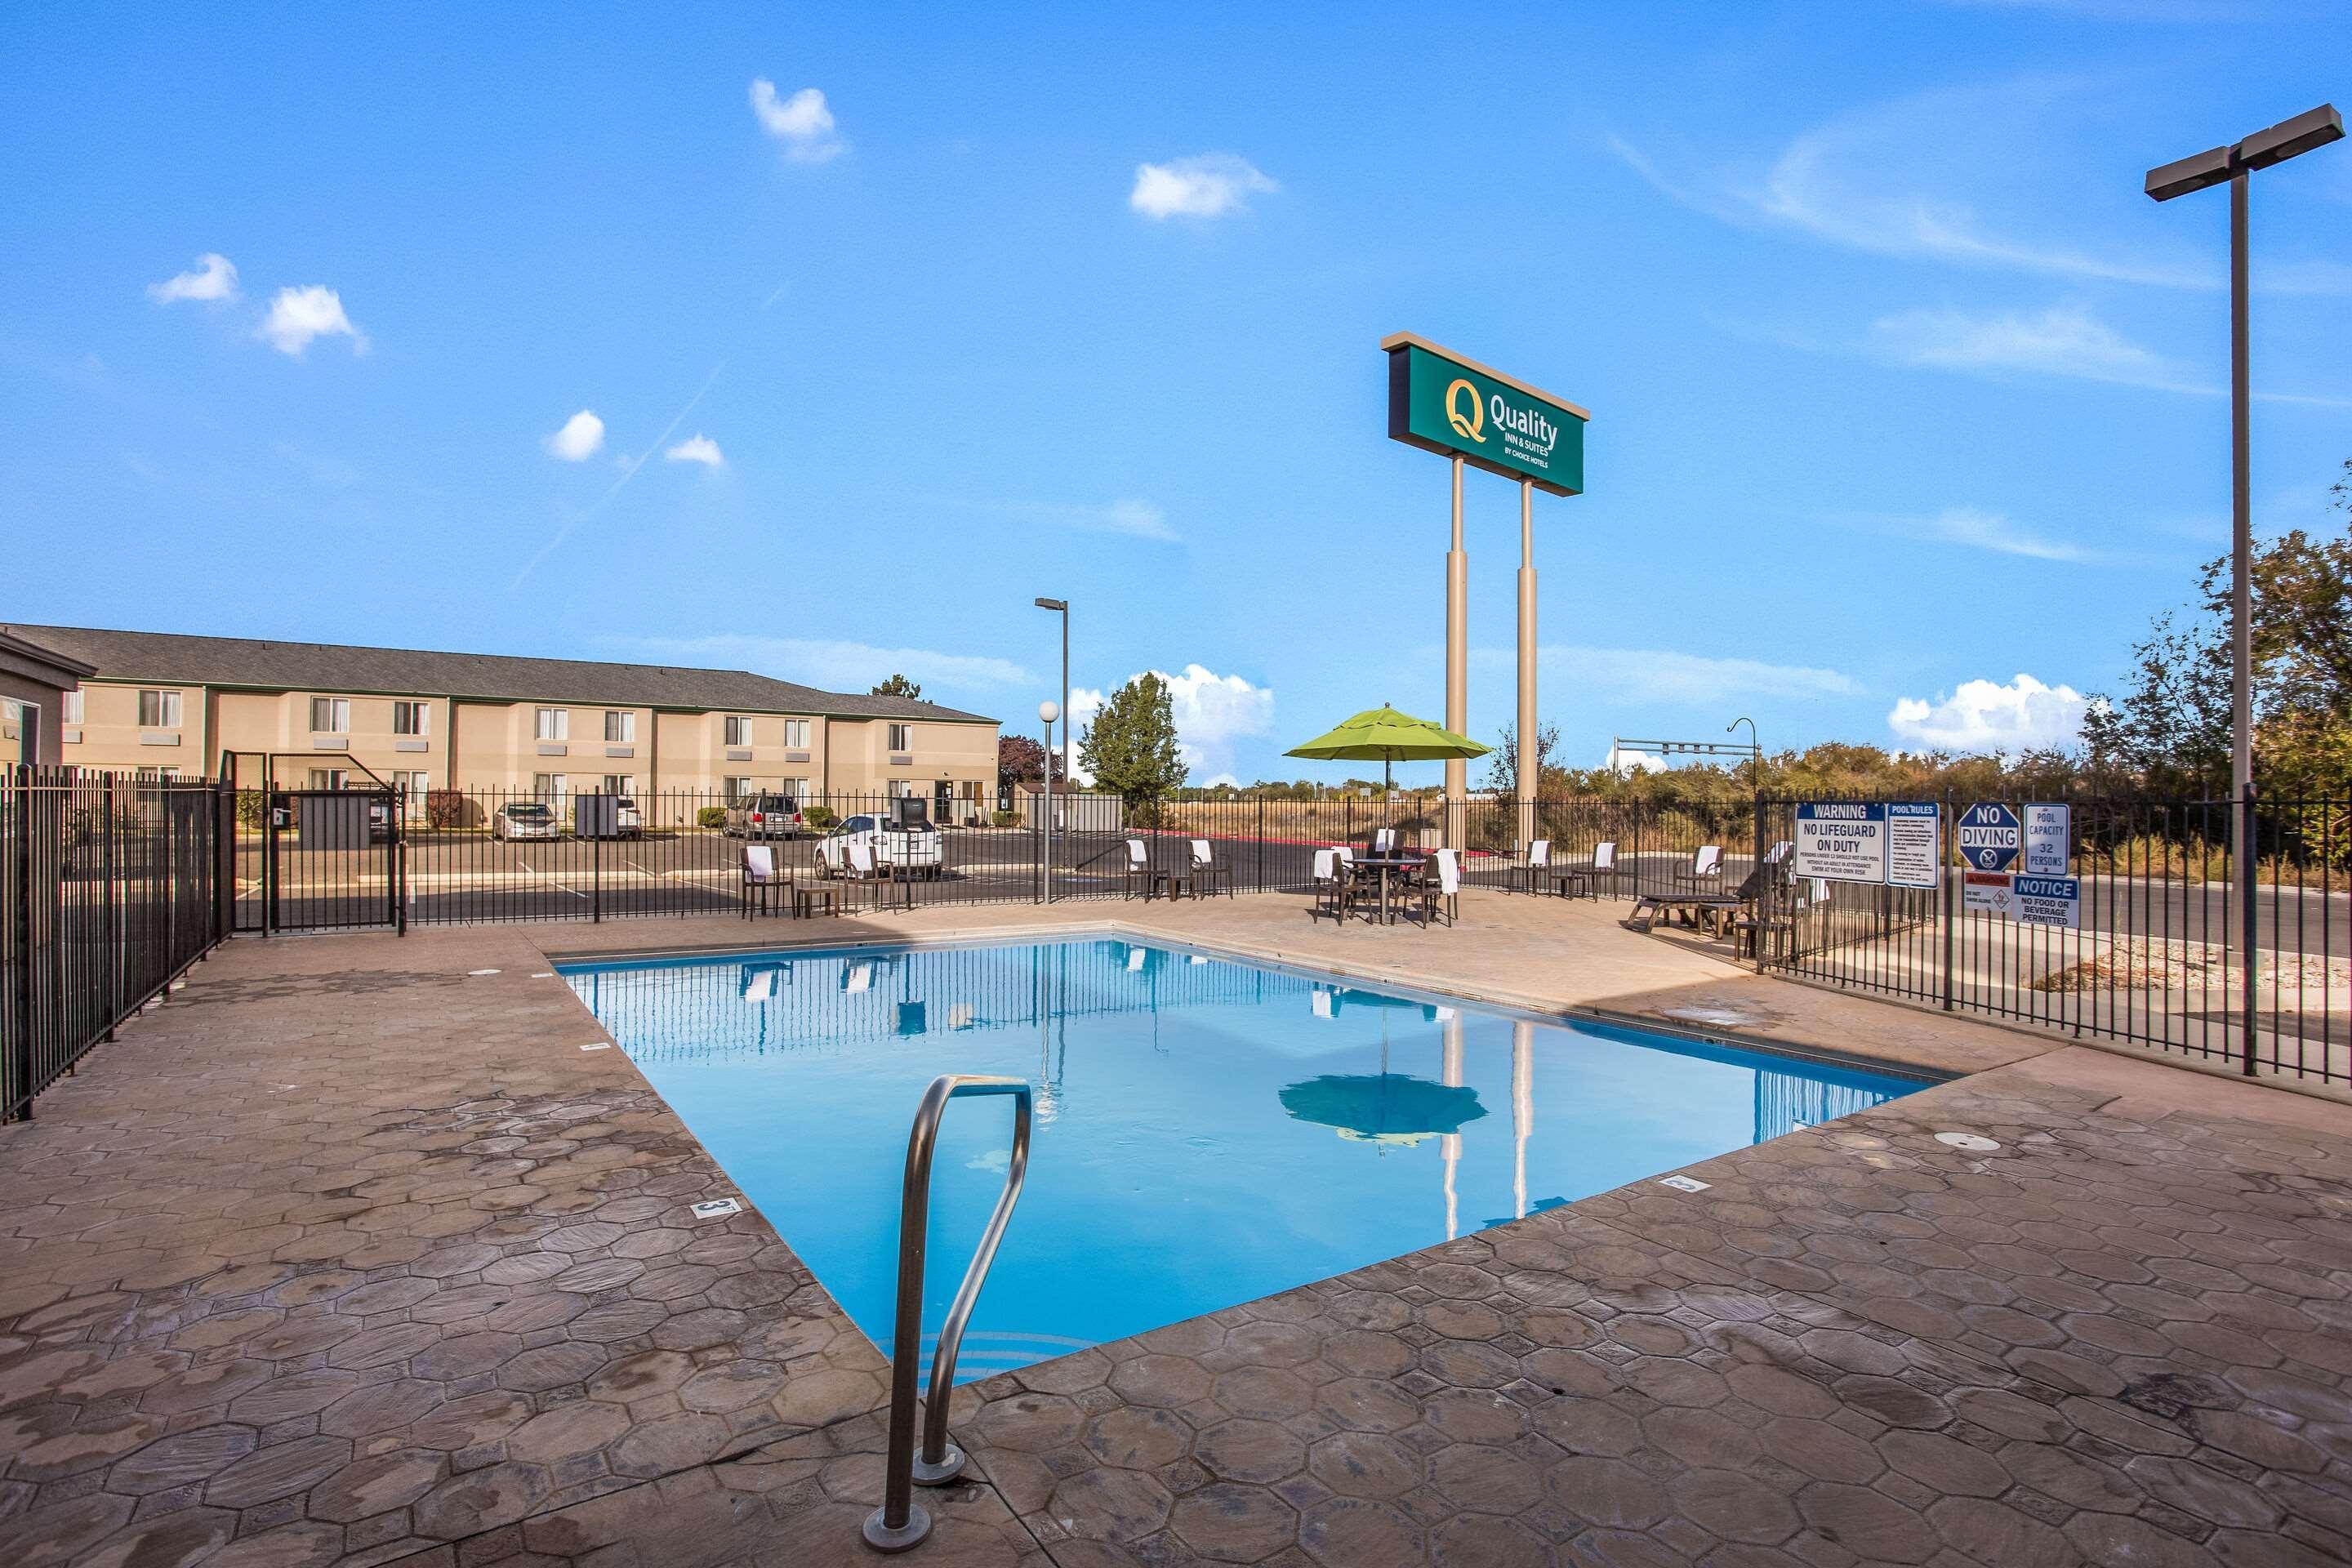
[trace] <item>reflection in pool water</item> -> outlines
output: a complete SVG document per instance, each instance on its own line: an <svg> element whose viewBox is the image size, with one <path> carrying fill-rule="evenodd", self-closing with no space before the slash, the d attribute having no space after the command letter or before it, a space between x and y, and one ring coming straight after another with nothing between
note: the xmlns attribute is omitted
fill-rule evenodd
<svg viewBox="0 0 2352 1568"><path fill-rule="evenodd" d="M892 1303L898 1184L909 1118L925 1085L940 1071L1018 1074L1035 1085L1036 1124L1028 1184L965 1345L963 1375L977 1376L1322 1279L1860 1109L1922 1086L1916 1081L1603 1026L1545 1022L1128 942L1093 941L566 966L565 976L703 1142L870 1338L887 1340ZM936 1327L1002 1180L1010 1129L1000 1107L978 1101L950 1110L935 1164L931 1281L925 1322Z"/></svg>

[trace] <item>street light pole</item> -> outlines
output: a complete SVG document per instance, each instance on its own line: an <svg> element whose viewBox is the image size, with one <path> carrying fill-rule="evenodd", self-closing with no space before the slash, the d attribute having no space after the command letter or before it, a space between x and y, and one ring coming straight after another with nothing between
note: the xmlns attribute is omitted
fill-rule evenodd
<svg viewBox="0 0 2352 1568"><path fill-rule="evenodd" d="M1727 726L1726 734L1733 733L1740 724L1746 724L1749 728L1751 736L1750 746L1753 761L1754 773L1753 786L1760 792L1763 781L1760 742L1752 718L1742 716Z"/></svg>
<svg viewBox="0 0 2352 1568"><path fill-rule="evenodd" d="M2225 146L2148 171L2144 187L2148 197L2160 203L2226 182L2231 186L2231 294L2232 476L2232 880L2240 912L2243 1072L2254 1075L2257 1005L2254 931L2256 904L2251 693L2252 591L2249 323L2250 174L2344 137L2341 117L2332 105L2323 105Z"/></svg>
<svg viewBox="0 0 2352 1568"><path fill-rule="evenodd" d="M1053 833L1053 769L1055 758L1052 726L1057 716L1062 723L1066 782L1068 763L1069 696L1069 606L1066 601L1040 596L1034 599L1034 606L1059 614L1061 620L1061 700L1058 707L1051 702L1041 705L1040 714L1045 722L1046 755L1045 761L1045 901L1050 905Z"/></svg>

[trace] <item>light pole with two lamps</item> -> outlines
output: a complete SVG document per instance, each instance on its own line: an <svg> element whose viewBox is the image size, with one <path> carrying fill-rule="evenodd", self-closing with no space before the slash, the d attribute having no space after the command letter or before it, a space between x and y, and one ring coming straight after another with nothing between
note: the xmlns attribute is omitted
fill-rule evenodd
<svg viewBox="0 0 2352 1568"><path fill-rule="evenodd" d="M2232 456L2232 684L2233 889L2242 916L2241 951L2243 1026L2242 1070L2249 1077L2257 1071L2254 1036L2258 1005L2254 935L2257 901L2251 737L2251 596L2249 291L2249 203L2251 174L2344 137L2341 117L2332 105L2324 105L2226 145L2148 171L2144 190L2159 203L2227 182L2231 188L2231 309Z"/></svg>

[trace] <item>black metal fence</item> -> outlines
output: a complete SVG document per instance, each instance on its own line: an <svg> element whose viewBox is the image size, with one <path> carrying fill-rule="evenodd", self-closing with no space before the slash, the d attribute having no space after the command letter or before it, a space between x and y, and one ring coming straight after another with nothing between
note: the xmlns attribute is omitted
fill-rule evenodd
<svg viewBox="0 0 2352 1568"><path fill-rule="evenodd" d="M2056 800L2068 808L2067 878L2077 894L2070 925L2024 918L2000 877L1974 879L1958 856L1953 827L1967 801L1941 800L1942 853L1933 886L1907 888L1811 879L1788 871L1766 879L1757 918L1762 964L1811 980L2229 1063L2242 1070L2328 1082L2352 1082L2352 799ZM1792 840L1798 800L1771 797L1756 802L1757 844ZM2243 886L2233 881L2232 847L2237 832L2252 835L2256 874ZM2254 963L2242 962L2250 931Z"/></svg>
<svg viewBox="0 0 2352 1568"><path fill-rule="evenodd" d="M149 780L119 774L18 765L0 773L0 1120L29 1116L34 1098L221 940L225 910L217 877L226 796L208 782Z"/></svg>

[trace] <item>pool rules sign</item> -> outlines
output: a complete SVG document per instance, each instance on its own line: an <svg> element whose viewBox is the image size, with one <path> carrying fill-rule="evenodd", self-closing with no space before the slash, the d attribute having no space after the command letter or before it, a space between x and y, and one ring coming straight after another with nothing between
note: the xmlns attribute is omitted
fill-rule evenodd
<svg viewBox="0 0 2352 1568"><path fill-rule="evenodd" d="M1791 869L1794 876L1883 886L1934 889L1937 886L1940 854L1940 807L1936 802L1813 802L1797 805Z"/></svg>

